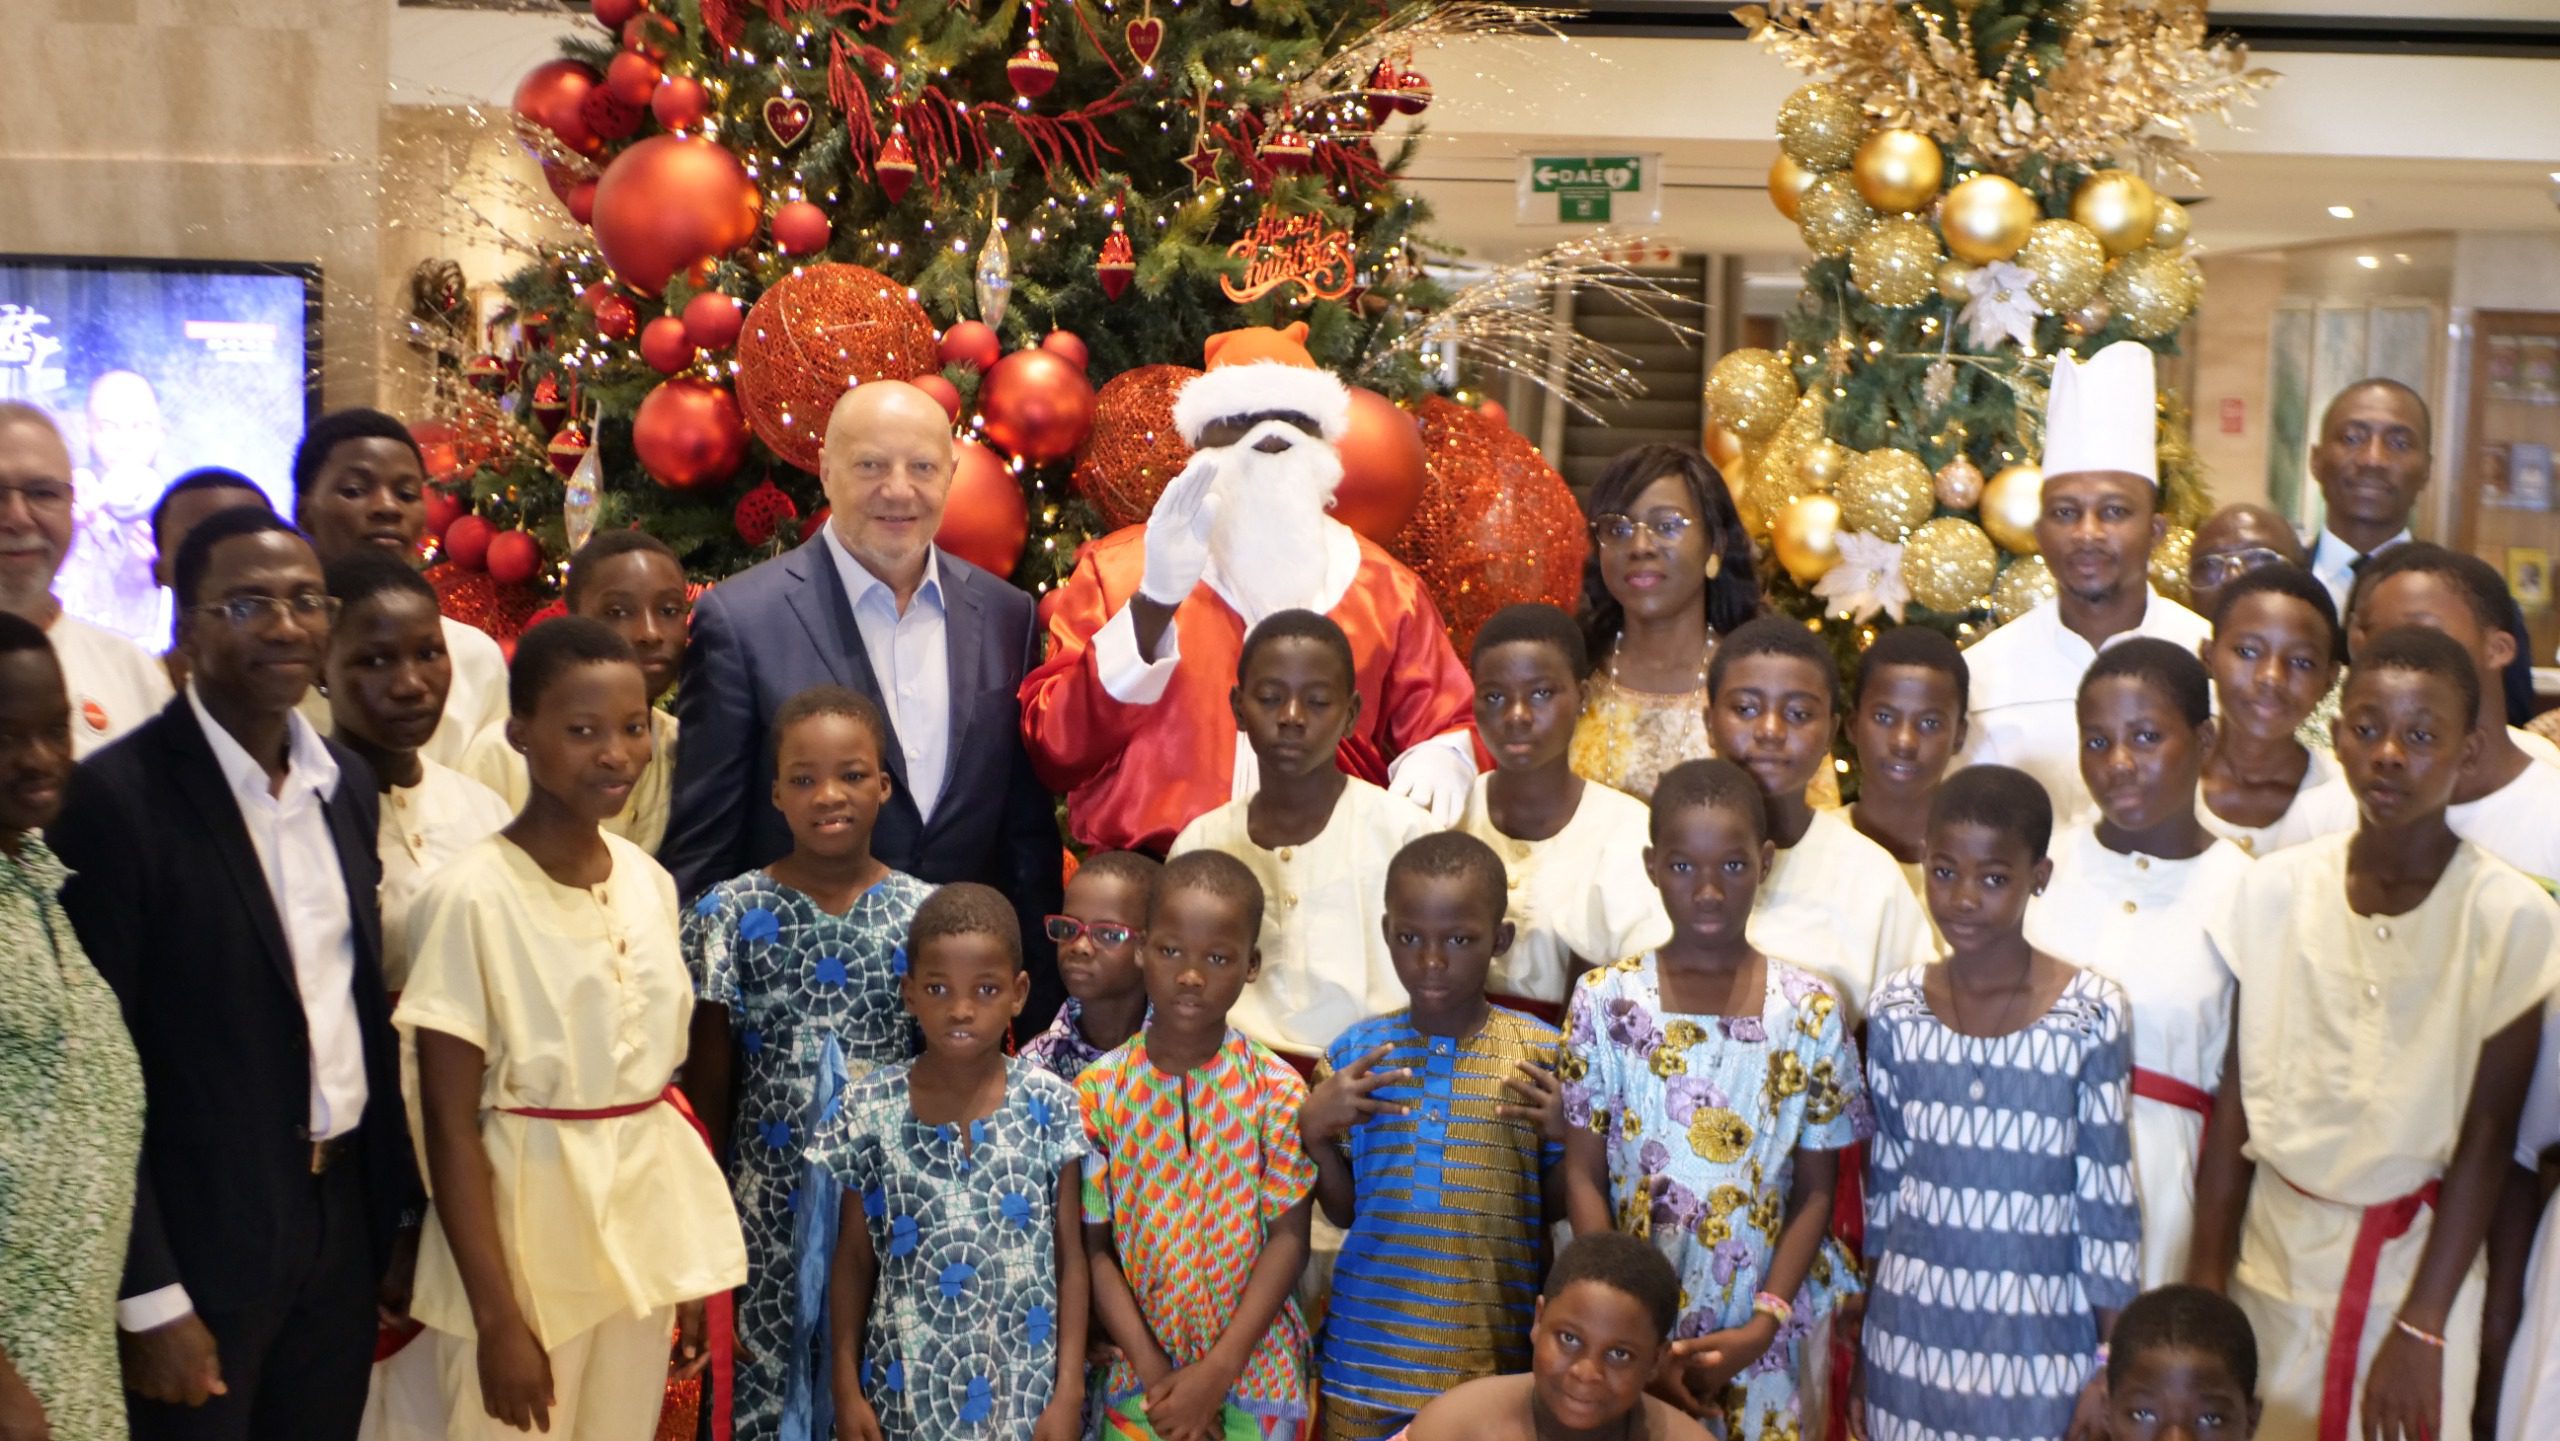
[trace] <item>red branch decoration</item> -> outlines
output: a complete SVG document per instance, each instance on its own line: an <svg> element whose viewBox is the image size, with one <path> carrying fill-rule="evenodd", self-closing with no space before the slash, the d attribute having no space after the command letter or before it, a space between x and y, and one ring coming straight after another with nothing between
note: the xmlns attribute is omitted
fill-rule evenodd
<svg viewBox="0 0 2560 1441"><path fill-rule="evenodd" d="M742 37L743 21L737 10L738 0L701 0L700 11L706 33L723 51L734 50Z"/></svg>
<svg viewBox="0 0 2560 1441"><path fill-rule="evenodd" d="M826 14L832 17L840 17L849 13L858 14L861 27L871 29L884 28L894 23L898 17L900 7L899 0L888 0L884 3L875 3L871 0L825 0Z"/></svg>
<svg viewBox="0 0 2560 1441"><path fill-rule="evenodd" d="M1070 9L1084 33L1094 53L1102 58L1112 71L1116 88L1127 83L1128 76L1118 65L1110 50L1094 27L1083 4L1070 4Z"/></svg>
<svg viewBox="0 0 2560 1441"><path fill-rule="evenodd" d="M893 123L904 127L914 149L919 176L929 188L936 185L945 164L984 157L990 148L982 119L971 107L952 100L936 86L926 86L914 100L898 105Z"/></svg>
<svg viewBox="0 0 2560 1441"><path fill-rule="evenodd" d="M1052 117L1031 114L997 102L981 102L976 108L978 116L998 115L1010 122L1044 170L1044 177L1054 181L1059 165L1071 165L1089 186L1100 183L1100 153L1119 154L1119 150L1103 139L1095 122L1131 105L1126 99L1108 98L1071 112Z"/></svg>
<svg viewBox="0 0 2560 1441"><path fill-rule="evenodd" d="M868 91L853 64L856 56L868 64L888 65L887 55L870 46L848 41L840 32L830 39L827 94L846 122L849 155L866 176L871 173L872 155L879 142Z"/></svg>

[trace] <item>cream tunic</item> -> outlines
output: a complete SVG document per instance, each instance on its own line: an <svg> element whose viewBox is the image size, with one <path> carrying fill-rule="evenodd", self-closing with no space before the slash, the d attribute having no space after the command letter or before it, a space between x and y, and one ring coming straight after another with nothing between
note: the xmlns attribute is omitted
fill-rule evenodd
<svg viewBox="0 0 2560 1441"><path fill-rule="evenodd" d="M2333 755L2324 749L2305 747L2310 759L2288 810L2270 825L2253 827L2238 825L2216 814L2199 793L2197 817L2207 830L2253 856L2264 856L2308 840L2330 827L2320 818L2320 808L2303 806L2304 798L2337 780L2341 775Z"/></svg>
<svg viewBox="0 0 2560 1441"><path fill-rule="evenodd" d="M1486 987L1494 994L1560 1003L1567 998L1567 969L1571 955L1597 967L1652 950L1671 938L1672 927L1643 862L1649 839L1650 811L1644 802L1597 782L1586 781L1574 814L1553 837L1533 842L1502 834L1490 816L1488 798L1492 772L1478 775L1457 829L1486 842L1502 858L1508 873L1509 900L1506 918L1516 929L1510 951L1493 961Z"/></svg>
<svg viewBox="0 0 2560 1441"><path fill-rule="evenodd" d="M2206 939L2207 923L2226 912L2252 862L2237 846L2218 840L2195 858L2175 860L2112 851L2100 842L2092 825L2078 825L2057 836L2051 849L2053 872L2046 890L2029 904L2024 934L2040 950L2115 981L2131 1006L2133 1063L2137 1072L2152 1072L2210 1095L2218 1086L2231 1023L2233 976ZM2143 1224L2142 1285L2147 1289L2184 1279L2193 1229L2194 1174L2206 1116L2188 1107L2135 1094L2129 1121Z"/></svg>
<svg viewBox="0 0 2560 1441"><path fill-rule="evenodd" d="M1795 846L1782 849L1761 888L1748 927L1748 940L1761 952L1814 972L1834 985L1847 1005L1851 1029L1864 1020L1867 995L1879 980L1908 965L1936 960L1937 948L1925 913L1891 854L1859 832L1839 809L1816 809L1809 829Z"/></svg>
<svg viewBox="0 0 2560 1441"><path fill-rule="evenodd" d="M623 837L653 855L664 838L670 810L678 724L672 712L651 710L651 756L637 777L622 812L601 825L605 832ZM505 734L506 714L473 737L455 768L498 794L514 809L520 811L531 793L524 758L508 744Z"/></svg>
<svg viewBox="0 0 2560 1441"><path fill-rule="evenodd" d="M514 815L506 802L485 786L433 760L421 757L422 775L417 785L391 788L382 795L376 844L383 872L378 894L384 947L383 969L386 986L395 996L404 988L410 969L405 918L431 872L505 826Z"/></svg>
<svg viewBox="0 0 2560 1441"><path fill-rule="evenodd" d="M524 1316L546 1348L553 1348L616 1315L635 1315L735 1287L746 1279L745 1245L725 1180L699 1136L671 1104L612 1119L552 1120L508 1114L498 1108L594 1110L660 1097L684 1058L693 992L679 949L676 896L668 874L628 841L607 835L612 873L591 890L563 886L505 837L492 835L431 875L408 917L413 970L394 1018L404 1037L404 1063L414 1079L416 1032L429 1029L469 1042L486 1053L481 1130L491 1166L499 1235ZM420 1249L413 1312L427 1326L458 1338L474 1336L471 1308L445 1236L432 1211ZM423 1140L412 1081L412 1125Z"/></svg>

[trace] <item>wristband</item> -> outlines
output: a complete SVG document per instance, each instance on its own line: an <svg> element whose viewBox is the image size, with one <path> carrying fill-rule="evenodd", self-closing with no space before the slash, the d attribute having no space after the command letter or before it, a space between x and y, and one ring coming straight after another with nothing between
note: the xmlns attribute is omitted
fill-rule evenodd
<svg viewBox="0 0 2560 1441"><path fill-rule="evenodd" d="M2412 1339L2438 1350L2446 1349L2447 1343L2445 1336L2424 1330L2401 1318L2395 1316L2393 1324L2398 1331Z"/></svg>
<svg viewBox="0 0 2560 1441"><path fill-rule="evenodd" d="M1792 1317L1792 1306L1784 1299L1770 1292L1757 1292L1753 1299L1753 1310L1755 1314L1767 1315L1781 1326L1785 1325Z"/></svg>

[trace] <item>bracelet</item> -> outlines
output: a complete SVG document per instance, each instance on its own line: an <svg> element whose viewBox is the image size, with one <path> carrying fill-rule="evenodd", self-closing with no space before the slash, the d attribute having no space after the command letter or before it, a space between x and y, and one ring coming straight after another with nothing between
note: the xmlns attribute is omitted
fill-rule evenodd
<svg viewBox="0 0 2560 1441"><path fill-rule="evenodd" d="M1792 1318L1792 1306L1788 1301L1770 1292L1762 1291L1754 1295L1753 1310L1755 1314L1767 1315L1782 1327Z"/></svg>
<svg viewBox="0 0 2560 1441"><path fill-rule="evenodd" d="M2393 1324L2398 1331L2412 1339L2439 1350L2445 1349L2447 1342L2444 1336L2424 1330L2401 1318L2395 1316Z"/></svg>

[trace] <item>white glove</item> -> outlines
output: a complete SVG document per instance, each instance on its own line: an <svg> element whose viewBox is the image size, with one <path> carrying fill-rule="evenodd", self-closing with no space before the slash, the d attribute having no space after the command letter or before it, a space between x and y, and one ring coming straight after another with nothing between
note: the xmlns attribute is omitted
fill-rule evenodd
<svg viewBox="0 0 2560 1441"><path fill-rule="evenodd" d="M1427 810L1442 827L1453 826L1462 818L1477 772L1463 732L1430 739L1400 754L1389 766L1389 792Z"/></svg>
<svg viewBox="0 0 2560 1441"><path fill-rule="evenodd" d="M1218 453L1198 454L1160 495L1151 512L1144 534L1144 568L1138 592L1152 601L1170 607L1178 606L1200 581L1208 560L1208 541L1217 511L1217 498L1213 491L1220 460Z"/></svg>

